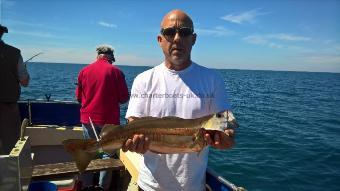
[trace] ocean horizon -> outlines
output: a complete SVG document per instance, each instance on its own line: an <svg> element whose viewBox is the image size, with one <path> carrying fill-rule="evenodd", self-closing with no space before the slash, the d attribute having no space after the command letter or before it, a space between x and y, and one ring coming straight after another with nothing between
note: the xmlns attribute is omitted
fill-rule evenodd
<svg viewBox="0 0 340 191"><path fill-rule="evenodd" d="M221 68L207 67L209 68L217 70L235 70L254 71L259 71L284 72L298 72L317 73L329 73L340 74L340 72L334 72L326 71L328 72L322 71L312 71L294 70L281 70L263 69L247 69L229 68ZM27 62L27 65L32 64L60 64L79 65L87 65L91 63L77 63L59 62ZM113 64L119 67L125 67L123 66L134 67L149 67L151 68L157 65L142 65L124 64Z"/></svg>

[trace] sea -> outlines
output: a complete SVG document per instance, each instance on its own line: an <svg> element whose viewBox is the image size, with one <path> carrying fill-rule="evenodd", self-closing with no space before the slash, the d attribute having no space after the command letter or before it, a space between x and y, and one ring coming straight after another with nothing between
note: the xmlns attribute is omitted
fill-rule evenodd
<svg viewBox="0 0 340 191"><path fill-rule="evenodd" d="M228 92L234 113L240 125L236 135L236 144L234 148L222 151L211 149L209 157L209 166L229 181L250 191L305 191L340 191L340 73L295 72L247 70L220 69L216 70L223 76L225 87L221 87ZM51 95L51 100L60 100L75 101L75 85L79 71L87 65L75 64L43 63L31 63L26 64L32 79L28 88L22 88L21 100L40 99L45 100L47 95ZM151 67L144 66L118 66L124 73L130 91L135 76ZM127 107L127 103L121 106L121 121L125 122L124 117Z"/></svg>

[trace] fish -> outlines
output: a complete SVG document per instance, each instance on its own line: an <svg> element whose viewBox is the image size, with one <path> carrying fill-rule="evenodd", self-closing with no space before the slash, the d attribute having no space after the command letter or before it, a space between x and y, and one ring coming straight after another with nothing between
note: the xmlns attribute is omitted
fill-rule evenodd
<svg viewBox="0 0 340 191"><path fill-rule="evenodd" d="M169 154L176 153L183 153L200 152L207 144L204 138L204 133L212 133L225 130L229 128L233 129L239 126L232 112L228 110L225 111L209 115L194 119L185 119L171 116L159 118L155 117L143 117L132 121L127 124L121 125L116 125L108 124L104 125L101 131L99 141L92 139L68 139L63 141L63 144L66 151L71 154L76 163L77 168L81 173L85 170L92 159L95 159L98 152L103 151L107 153L112 153L116 150L121 148L128 138L132 138L134 134L143 134L150 139L149 151L157 153Z"/></svg>

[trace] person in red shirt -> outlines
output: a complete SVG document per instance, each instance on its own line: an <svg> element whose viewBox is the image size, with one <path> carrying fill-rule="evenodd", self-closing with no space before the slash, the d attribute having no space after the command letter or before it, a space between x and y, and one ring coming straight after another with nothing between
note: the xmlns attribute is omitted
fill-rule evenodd
<svg viewBox="0 0 340 191"><path fill-rule="evenodd" d="M78 76L78 82L76 90L76 98L81 103L80 116L80 120L82 124L84 137L85 139L92 138L97 139L91 127L91 120L95 128L97 135L99 135L102 127L106 124L113 124L120 125L120 104L126 103L129 98L128 90L123 72L116 66L112 65L115 61L114 52L112 47L108 45L102 45L97 47L97 60L81 70ZM99 185L106 190L108 190L111 182L112 172L110 171L100 171ZM85 187L91 185L92 175L86 175L79 177ZM104 155L103 158L109 157L109 155Z"/></svg>

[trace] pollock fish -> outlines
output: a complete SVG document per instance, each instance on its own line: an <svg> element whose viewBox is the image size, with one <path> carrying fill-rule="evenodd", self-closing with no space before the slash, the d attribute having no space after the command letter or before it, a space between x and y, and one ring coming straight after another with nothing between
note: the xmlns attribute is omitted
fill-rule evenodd
<svg viewBox="0 0 340 191"><path fill-rule="evenodd" d="M150 139L150 143L149 150L156 153L178 153L199 152L207 145L204 139L204 133L212 133L215 131L223 131L228 128L235 128L239 126L231 110L222 112L194 119L184 119L177 117L165 117L161 118L151 117L145 117L134 120L125 125L104 125L100 134L100 140L98 141L94 139L72 139L64 140L63 142L65 150L72 155L80 172L83 172L87 167L91 160L95 158L98 151L103 151L109 153L121 148L128 138L132 138L134 134L143 134Z"/></svg>

